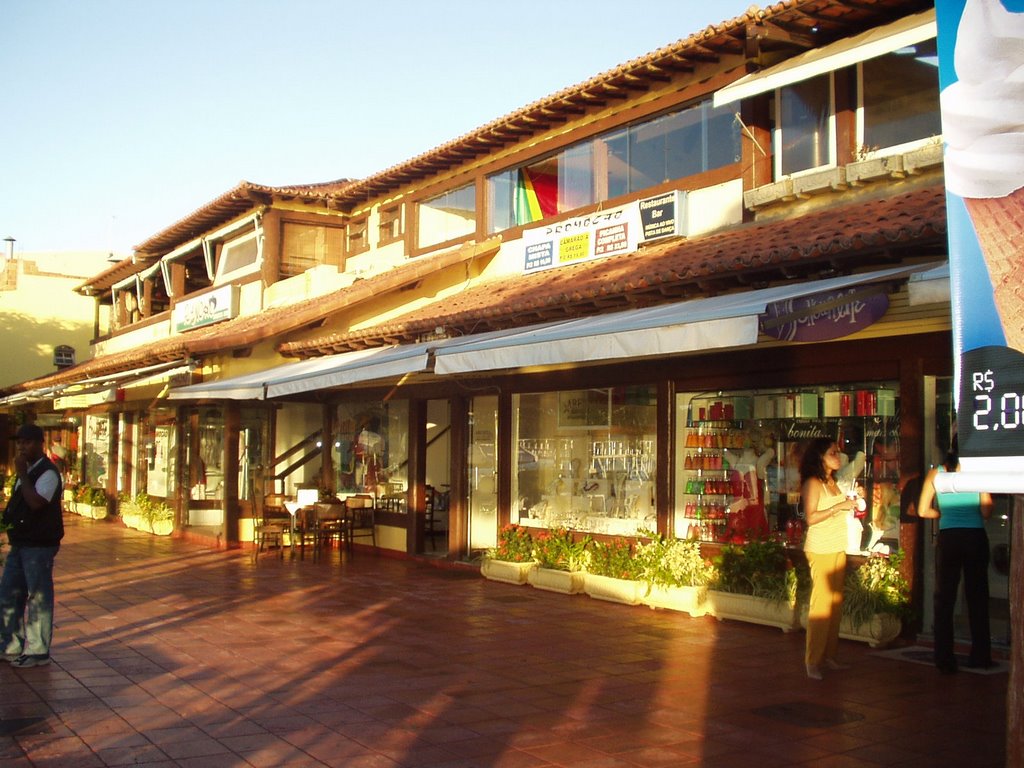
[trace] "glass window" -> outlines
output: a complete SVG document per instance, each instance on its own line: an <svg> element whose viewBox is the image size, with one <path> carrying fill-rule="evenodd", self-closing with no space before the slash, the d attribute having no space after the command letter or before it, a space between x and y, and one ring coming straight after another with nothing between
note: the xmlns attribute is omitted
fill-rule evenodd
<svg viewBox="0 0 1024 768"><path fill-rule="evenodd" d="M776 101L778 112L775 140L776 146L777 178L834 164L834 137L832 131L832 111L831 74L825 74L779 89Z"/></svg>
<svg viewBox="0 0 1024 768"><path fill-rule="evenodd" d="M139 425L138 456L136 461L137 489L153 497L172 498L176 491L177 468L176 425L173 409L157 409L142 415Z"/></svg>
<svg viewBox="0 0 1024 768"><path fill-rule="evenodd" d="M336 490L340 493L372 493L379 496L400 496L404 498L408 488L408 401L355 401L338 404L333 454Z"/></svg>
<svg viewBox="0 0 1024 768"><path fill-rule="evenodd" d="M848 518L848 553L889 552L898 548L900 507L899 426L898 388L895 382L876 382L796 391L733 392L677 395L677 452L675 513L673 523L675 536L720 542L740 542L756 538L777 537L797 547L802 533L800 502L800 462L809 441L820 436L836 440L840 447L842 467L836 474L841 485L863 486L868 507L863 516Z"/></svg>
<svg viewBox="0 0 1024 768"><path fill-rule="evenodd" d="M475 186L470 184L422 202L418 206L418 245L422 248L460 238L471 236L476 230L476 203Z"/></svg>
<svg viewBox="0 0 1024 768"><path fill-rule="evenodd" d="M84 450L82 458L83 464L83 477L85 484L95 488L106 488L109 461L110 417L106 415L87 415L85 422Z"/></svg>
<svg viewBox="0 0 1024 768"><path fill-rule="evenodd" d="M489 548L497 545L497 460L498 396L480 396L472 399L469 414L470 426L468 468L469 546L471 551Z"/></svg>
<svg viewBox="0 0 1024 768"><path fill-rule="evenodd" d="M563 526L577 531L633 536L639 529L656 527L655 489L656 433L656 392L651 386L588 389L516 395L513 399L516 455L513 465L513 522L538 527Z"/></svg>
<svg viewBox="0 0 1024 768"><path fill-rule="evenodd" d="M678 179L737 162L740 158L740 129L728 107L713 108L708 100L685 109L646 120L573 145L554 156L490 176L487 181L488 203L488 232L524 225L599 202L633 193Z"/></svg>
<svg viewBox="0 0 1024 768"><path fill-rule="evenodd" d="M941 135L938 75L938 63L935 39L916 44L863 62L861 66L862 98L861 122L861 149L866 153L928 139Z"/></svg>
<svg viewBox="0 0 1024 768"><path fill-rule="evenodd" d="M341 228L286 222L282 226L282 252L280 270L280 277L285 278L301 274L313 267L322 264L337 266L342 265L342 232Z"/></svg>
<svg viewBox="0 0 1024 768"><path fill-rule="evenodd" d="M379 215L379 243L382 245L400 240L403 234L402 219L401 213L403 208L399 205L386 208L381 208Z"/></svg>
<svg viewBox="0 0 1024 768"><path fill-rule="evenodd" d="M368 231L368 221L367 217L363 217L352 221L346 226L345 251L347 255L354 255L365 251L369 249Z"/></svg>
<svg viewBox="0 0 1024 768"><path fill-rule="evenodd" d="M260 268L263 236L261 231L250 233L226 243L222 247L216 275L215 284L223 283L233 278L253 273Z"/></svg>
<svg viewBox="0 0 1024 768"><path fill-rule="evenodd" d="M262 409L241 408L238 442L238 500L250 501L256 497L264 468L268 461L268 438L270 418L269 412Z"/></svg>

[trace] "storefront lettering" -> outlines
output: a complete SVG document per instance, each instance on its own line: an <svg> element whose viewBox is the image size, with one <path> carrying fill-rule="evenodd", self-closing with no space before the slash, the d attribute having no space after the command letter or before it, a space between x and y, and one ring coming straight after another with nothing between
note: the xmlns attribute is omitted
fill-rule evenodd
<svg viewBox="0 0 1024 768"><path fill-rule="evenodd" d="M846 336L868 327L881 318L888 309L888 296L884 291L876 289L869 293L858 287L777 302L770 305L760 319L761 331L779 340L804 342L829 340Z"/></svg>

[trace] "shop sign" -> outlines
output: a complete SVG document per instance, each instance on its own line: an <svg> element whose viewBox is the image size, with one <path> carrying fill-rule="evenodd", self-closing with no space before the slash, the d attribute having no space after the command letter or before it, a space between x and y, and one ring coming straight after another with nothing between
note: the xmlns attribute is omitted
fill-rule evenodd
<svg viewBox="0 0 1024 768"><path fill-rule="evenodd" d="M238 286L226 285L197 297L179 302L173 310L175 332L182 332L199 328L236 317L238 313Z"/></svg>
<svg viewBox="0 0 1024 768"><path fill-rule="evenodd" d="M65 410L82 409L108 402L114 401L114 389L106 389L101 391L92 393L67 395L54 398L54 410Z"/></svg>
<svg viewBox="0 0 1024 768"><path fill-rule="evenodd" d="M876 286L867 288L854 287L771 303L759 319L760 331L779 340L799 342L820 342L844 337L865 329L880 319L888 309L889 303L888 296L883 288Z"/></svg>
<svg viewBox="0 0 1024 768"><path fill-rule="evenodd" d="M686 206L687 192L679 190L675 190L656 197L646 199L639 201L643 240L648 241L661 238L686 234Z"/></svg>

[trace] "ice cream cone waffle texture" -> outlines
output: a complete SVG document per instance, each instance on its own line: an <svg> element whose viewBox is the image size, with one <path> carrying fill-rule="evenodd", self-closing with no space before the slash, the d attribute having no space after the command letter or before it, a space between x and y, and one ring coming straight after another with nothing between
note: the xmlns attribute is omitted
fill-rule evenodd
<svg viewBox="0 0 1024 768"><path fill-rule="evenodd" d="M971 198L965 199L990 276L996 307L1002 323L1008 346L1024 351L1024 189L1019 189L1010 195L996 198Z"/></svg>

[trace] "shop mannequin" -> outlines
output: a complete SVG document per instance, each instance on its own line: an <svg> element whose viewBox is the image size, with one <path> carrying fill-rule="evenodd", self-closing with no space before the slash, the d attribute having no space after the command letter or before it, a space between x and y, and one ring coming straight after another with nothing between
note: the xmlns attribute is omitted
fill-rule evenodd
<svg viewBox="0 0 1024 768"><path fill-rule="evenodd" d="M758 456L752 445L748 444L740 454L727 450L723 452L723 457L730 468L730 476L733 498L729 506L730 512L727 534L731 537L750 538L762 538L767 536L769 528L764 506L763 490L767 467L775 456L774 450L768 449Z"/></svg>

